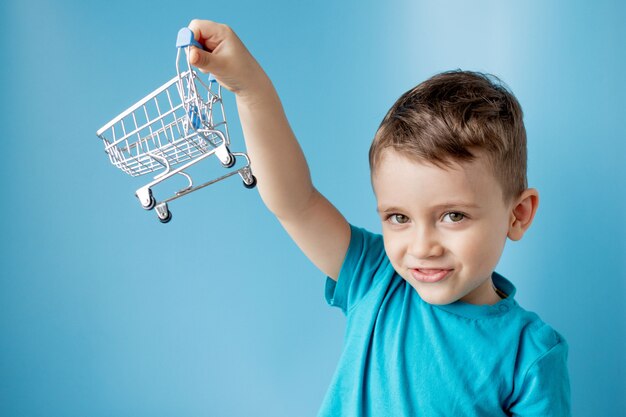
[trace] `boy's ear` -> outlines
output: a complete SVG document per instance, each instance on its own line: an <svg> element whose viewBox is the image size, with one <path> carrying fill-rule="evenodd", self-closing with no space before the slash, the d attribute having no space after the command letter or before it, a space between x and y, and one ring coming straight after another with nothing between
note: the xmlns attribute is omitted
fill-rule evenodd
<svg viewBox="0 0 626 417"><path fill-rule="evenodd" d="M509 239L516 241L520 240L533 221L535 215L539 204L539 195L537 189L529 188L524 191L515 201L511 211L508 235Z"/></svg>

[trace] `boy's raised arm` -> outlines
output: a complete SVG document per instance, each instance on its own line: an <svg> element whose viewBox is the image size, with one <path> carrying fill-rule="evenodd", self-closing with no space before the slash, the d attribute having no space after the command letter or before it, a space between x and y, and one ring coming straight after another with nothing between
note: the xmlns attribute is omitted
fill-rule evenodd
<svg viewBox="0 0 626 417"><path fill-rule="evenodd" d="M275 214L283 226L303 252L320 270L333 279L337 279L350 239L350 231L348 223L335 207L323 196L313 186L305 157L290 127L279 98L270 80L257 62L236 35L228 26L208 21L193 20L189 26L198 41L207 47L207 52L193 47L190 53L190 62L204 72L211 72L221 85L235 93L241 122L248 152L250 156L260 195L269 210Z"/></svg>

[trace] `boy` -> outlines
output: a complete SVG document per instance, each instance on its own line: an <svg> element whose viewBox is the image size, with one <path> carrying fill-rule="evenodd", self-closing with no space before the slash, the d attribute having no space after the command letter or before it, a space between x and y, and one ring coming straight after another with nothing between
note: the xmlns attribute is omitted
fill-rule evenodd
<svg viewBox="0 0 626 417"><path fill-rule="evenodd" d="M531 224L538 205L538 192L526 186L526 140L521 108L511 92L480 74L457 71L438 75L404 94L384 117L370 150L371 178L383 227L382 237L351 225L312 185L306 160L291 130L272 82L230 28L213 22L193 20L189 26L207 50L191 49L190 62L201 70L212 73L222 85L235 93L243 131L262 199L310 260L327 275L326 300L348 315L345 345L337 370L320 411L320 416L569 416L569 387L566 363L567 346L562 337L533 314L522 309L514 300L515 286L494 271L507 238L519 240Z"/></svg>

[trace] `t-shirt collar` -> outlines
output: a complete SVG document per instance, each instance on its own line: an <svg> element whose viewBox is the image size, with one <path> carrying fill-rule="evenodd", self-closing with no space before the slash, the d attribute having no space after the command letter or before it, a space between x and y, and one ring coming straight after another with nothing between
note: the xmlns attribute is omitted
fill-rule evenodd
<svg viewBox="0 0 626 417"><path fill-rule="evenodd" d="M492 275L494 285L500 290L508 295L506 299L504 299L493 305L481 305L471 304L461 301L457 301L453 303L444 305L433 305L433 307L461 316L472 318L490 317L502 315L508 313L516 304L514 297L516 292L515 286L509 281L495 271Z"/></svg>

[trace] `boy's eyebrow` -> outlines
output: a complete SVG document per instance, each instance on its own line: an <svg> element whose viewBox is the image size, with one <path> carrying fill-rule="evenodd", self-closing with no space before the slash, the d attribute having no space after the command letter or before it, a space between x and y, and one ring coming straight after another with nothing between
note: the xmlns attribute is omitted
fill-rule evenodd
<svg viewBox="0 0 626 417"><path fill-rule="evenodd" d="M379 206L377 208L377 212L381 213L385 213L400 212L404 210L401 210L401 209L394 206L387 207L383 209L384 205L383 207Z"/></svg>
<svg viewBox="0 0 626 417"><path fill-rule="evenodd" d="M450 202L443 203L432 207L435 209L458 208L471 209L476 209L481 207L478 204L459 201L452 201Z"/></svg>
<svg viewBox="0 0 626 417"><path fill-rule="evenodd" d="M459 201L450 201L430 207L432 209L439 210L455 208L458 209L479 209L481 206L477 204ZM404 210L395 206L391 206L387 207L383 206L377 206L377 212L382 213L387 213L402 212L406 210Z"/></svg>

